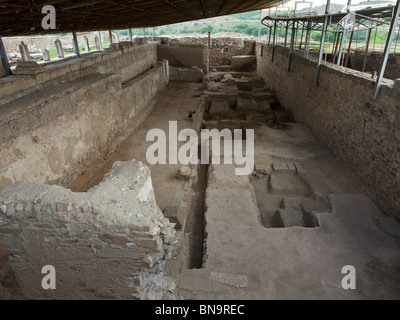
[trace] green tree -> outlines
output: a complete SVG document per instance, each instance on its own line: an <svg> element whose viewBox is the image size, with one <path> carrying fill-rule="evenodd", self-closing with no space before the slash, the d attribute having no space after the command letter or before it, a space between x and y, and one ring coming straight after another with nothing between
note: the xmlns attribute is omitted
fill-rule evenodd
<svg viewBox="0 0 400 320"><path fill-rule="evenodd" d="M209 32L211 32L215 29L210 25L203 27L199 30L200 33L205 34Z"/></svg>

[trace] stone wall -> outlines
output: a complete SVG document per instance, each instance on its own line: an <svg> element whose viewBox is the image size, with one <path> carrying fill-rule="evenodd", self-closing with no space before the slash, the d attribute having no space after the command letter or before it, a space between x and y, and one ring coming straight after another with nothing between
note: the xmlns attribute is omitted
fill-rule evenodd
<svg viewBox="0 0 400 320"><path fill-rule="evenodd" d="M171 223L163 215L156 203L149 169L140 162L134 160L127 162L116 162L100 184L85 193L74 193L59 186L50 186L31 181L21 181L0 191L0 235L2 235L4 247L8 250L10 266L22 291L22 298L30 299L174 299L175 282L163 275L164 266L175 241L175 232ZM56 273L56 290L44 290L41 284L43 279L42 268L49 265L54 266Z"/></svg>
<svg viewBox="0 0 400 320"><path fill-rule="evenodd" d="M248 38L215 37L211 36L211 47L208 51L209 58L209 65L213 66L224 65L231 65L233 56L250 55L254 55L255 49L255 40ZM176 47L189 46L193 46L195 47L200 45L205 46L203 50L208 50L208 37L190 37L168 38L164 37L159 40L165 45ZM186 65L186 67L191 67L190 63ZM162 58L168 59L168 57L164 57ZM201 68L197 63L196 65Z"/></svg>
<svg viewBox="0 0 400 320"><path fill-rule="evenodd" d="M159 59L164 59L168 60L170 65L174 67L187 68L191 68L193 65L203 70L206 75L209 72L208 51L207 45L203 44L183 44L179 42L173 41L167 41L164 39L158 47L158 55Z"/></svg>
<svg viewBox="0 0 400 320"><path fill-rule="evenodd" d="M393 79L400 78L400 56L398 55L390 54L387 63L387 68L386 66L384 77L389 79ZM379 73L382 64L383 58L383 54L374 52L368 55L367 58L365 72L371 72L375 71ZM350 55L349 64L350 67L356 70L362 71L364 62L364 54L357 52Z"/></svg>
<svg viewBox="0 0 400 320"><path fill-rule="evenodd" d="M188 68L170 67L170 78L172 81L193 82L202 82L203 76L205 75L201 69L195 66L194 66L190 68Z"/></svg>
<svg viewBox="0 0 400 320"><path fill-rule="evenodd" d="M29 179L44 183L57 184L67 187L96 159L108 153L115 140L128 128L132 130L144 119L143 112L149 112L152 98L166 86L169 80L167 61L157 64L157 54L156 45L147 45L122 47L115 51L92 53L81 59L75 59L44 67L44 72L33 75L10 76L0 79L0 125L2 129L0 136L0 189L17 181Z"/></svg>
<svg viewBox="0 0 400 320"><path fill-rule="evenodd" d="M400 219L400 116L399 91L393 88L393 80L384 80L378 101L373 99L374 83L370 76L357 71L336 66L330 63L326 66L322 66L318 88L314 84L316 70L316 60L306 60L301 53L294 55L291 66L291 71L287 72L289 48L276 47L273 64L271 61L272 47L262 43L257 43L256 51L258 66L258 73L278 96L282 104L293 111L296 120L308 126L320 141L352 171L359 181L384 210ZM263 53L261 57L261 47L263 47Z"/></svg>
<svg viewBox="0 0 400 320"><path fill-rule="evenodd" d="M254 55L255 49L255 42L254 40L238 38L215 38L217 39L212 39L210 53L210 65L232 65L232 56Z"/></svg>
<svg viewBox="0 0 400 320"><path fill-rule="evenodd" d="M3 61L0 57L0 78L4 77L5 75L6 77L6 73L5 66L3 65Z"/></svg>

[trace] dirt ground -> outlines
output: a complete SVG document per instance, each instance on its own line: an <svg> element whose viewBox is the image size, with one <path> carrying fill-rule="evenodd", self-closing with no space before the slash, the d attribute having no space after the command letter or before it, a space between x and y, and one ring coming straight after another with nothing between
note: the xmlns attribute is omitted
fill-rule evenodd
<svg viewBox="0 0 400 320"><path fill-rule="evenodd" d="M177 279L179 297L186 299L397 299L400 295L400 252L397 238L385 233L373 221L385 217L368 197L349 172L320 145L307 128L298 123L286 123L284 129L263 123L255 128L255 158L256 170L252 176L238 177L234 174L234 165L198 166L198 182L193 187L193 197L188 222L182 236L181 245L173 259L167 262L167 274ZM145 154L150 142L145 141L146 132L154 127L167 131L169 120L178 120L178 130L190 126L191 120L187 115L198 107L201 84L171 82L165 92L159 97L149 118L103 163L96 179L85 185L85 177L79 182L83 191L96 184L115 161L135 158L146 163ZM177 185L176 173L180 165L150 165L157 202L162 210L172 204ZM341 272L345 265L354 265L356 272L356 290L344 290L340 284L344 276Z"/></svg>

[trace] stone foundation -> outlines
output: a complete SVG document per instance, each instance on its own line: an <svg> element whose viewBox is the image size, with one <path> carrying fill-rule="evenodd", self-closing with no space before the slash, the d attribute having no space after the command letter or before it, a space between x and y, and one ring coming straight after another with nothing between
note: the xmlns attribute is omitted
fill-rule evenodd
<svg viewBox="0 0 400 320"><path fill-rule="evenodd" d="M270 88L276 91L278 98L285 107L292 110L296 120L308 126L316 137L334 154L344 162L374 199L389 213L400 219L400 191L399 187L400 167L400 116L399 93L395 90L393 81L384 79L378 100L373 99L374 82L370 76L357 71L336 66L330 63L326 66L322 65L318 88L314 84L316 69L316 61L305 59L302 52L294 54L291 65L291 71L287 72L289 48L276 47L274 61L271 62L272 47L262 43L257 43L257 60L258 73Z"/></svg>
<svg viewBox="0 0 400 320"><path fill-rule="evenodd" d="M26 179L33 179L41 183L56 184L68 187L94 161L110 152L119 136L137 127L151 109L153 98L166 87L169 80L168 61L157 63L157 51L155 45L131 45L120 46L114 51L89 54L85 58L69 60L59 64L45 66L42 73L31 75L11 76L0 79L0 124L2 131L0 138L0 189L15 182Z"/></svg>
<svg viewBox="0 0 400 320"><path fill-rule="evenodd" d="M0 233L3 238L4 247L8 250L11 267L26 299L127 299L135 298L146 299L174 299L174 281L163 276L165 260L171 250L175 234L173 226L156 205L149 169L140 162L133 160L129 162L117 162L99 185L84 193L75 193L58 186L50 186L31 181L22 181L5 188L0 194ZM41 271L45 265L54 266L56 271L56 290L44 290L40 284L44 276Z"/></svg>

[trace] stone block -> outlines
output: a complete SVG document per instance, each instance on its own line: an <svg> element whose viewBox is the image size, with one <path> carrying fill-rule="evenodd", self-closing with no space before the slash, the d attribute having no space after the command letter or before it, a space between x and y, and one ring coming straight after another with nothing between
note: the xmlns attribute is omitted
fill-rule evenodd
<svg viewBox="0 0 400 320"><path fill-rule="evenodd" d="M43 66L34 61L21 61L23 62L19 62L17 66L14 70L13 73L19 75L32 75L40 73L45 72L45 70Z"/></svg>
<svg viewBox="0 0 400 320"><path fill-rule="evenodd" d="M212 102L211 100L211 105L209 110L209 114L212 118L216 119L220 119L227 118L229 113L229 105L227 101L217 100L213 100Z"/></svg>
<svg viewBox="0 0 400 320"><path fill-rule="evenodd" d="M147 248L152 250L153 251L157 251L157 252L161 250L162 243L163 243L161 238L159 237L158 237L154 239L140 238L135 238L133 242L138 246L143 248Z"/></svg>
<svg viewBox="0 0 400 320"><path fill-rule="evenodd" d="M232 67L234 70L241 71L250 71L255 70L256 66L256 56L254 55L242 55L238 56L232 56Z"/></svg>
<svg viewBox="0 0 400 320"><path fill-rule="evenodd" d="M235 82L237 86L238 90L245 91L252 91L253 87L252 83L248 80L244 80L238 79L240 80L236 80Z"/></svg>
<svg viewBox="0 0 400 320"><path fill-rule="evenodd" d="M271 108L269 102L265 100L259 101L252 99L238 98L237 100L236 111L241 112L245 112L252 111L262 113L264 114L270 112Z"/></svg>
<svg viewBox="0 0 400 320"><path fill-rule="evenodd" d="M175 229L180 230L184 228L186 220L186 217L184 209L179 207L166 207L163 212L165 217L169 219L171 223L175 223Z"/></svg>

